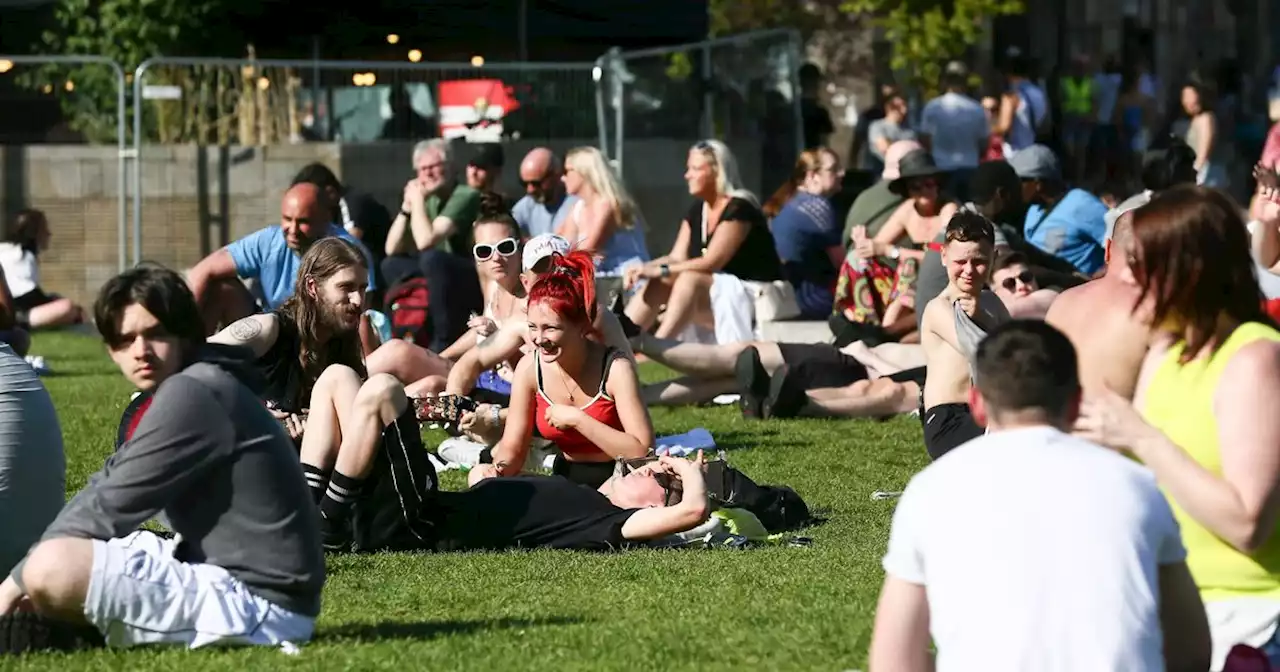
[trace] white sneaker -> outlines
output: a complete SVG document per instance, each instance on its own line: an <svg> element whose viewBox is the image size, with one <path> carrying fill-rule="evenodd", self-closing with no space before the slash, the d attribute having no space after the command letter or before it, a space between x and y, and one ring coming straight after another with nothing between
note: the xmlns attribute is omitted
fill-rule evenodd
<svg viewBox="0 0 1280 672"><path fill-rule="evenodd" d="M42 356L34 355L28 355L24 359L38 375L45 375L51 373L51 369L47 366L46 359Z"/></svg>

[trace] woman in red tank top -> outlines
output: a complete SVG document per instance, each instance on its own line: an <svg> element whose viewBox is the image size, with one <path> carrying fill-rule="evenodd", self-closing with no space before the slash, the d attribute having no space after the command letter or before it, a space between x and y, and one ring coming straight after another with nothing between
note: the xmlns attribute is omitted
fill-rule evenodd
<svg viewBox="0 0 1280 672"><path fill-rule="evenodd" d="M472 478L519 473L526 460L534 427L560 449L552 473L597 489L613 474L616 460L647 456L653 441L652 424L640 394L640 386L633 362L619 351L603 345L593 325L597 306L594 283L594 263L590 255L578 250L566 256L554 255L552 269L530 289L528 301L529 334L535 350L519 362L514 378L508 417L503 436L492 451L493 465L478 465Z"/></svg>

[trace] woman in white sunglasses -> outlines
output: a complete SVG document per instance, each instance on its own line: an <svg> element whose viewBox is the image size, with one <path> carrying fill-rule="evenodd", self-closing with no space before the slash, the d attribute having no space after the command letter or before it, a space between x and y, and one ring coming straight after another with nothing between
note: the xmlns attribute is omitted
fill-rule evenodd
<svg viewBox="0 0 1280 672"><path fill-rule="evenodd" d="M485 298L485 308L482 315L474 316L468 324L469 330L449 347L439 354L400 339L394 339L382 345L368 357L366 365L370 372L390 373L407 386L406 391L412 396L439 392L444 377L457 359L496 331L508 318L515 317L523 321L523 302L525 291L520 279L520 231L500 196L488 193L482 196L481 211L473 227L473 255ZM510 368L501 364L481 375L477 388L491 391L504 400L509 393Z"/></svg>

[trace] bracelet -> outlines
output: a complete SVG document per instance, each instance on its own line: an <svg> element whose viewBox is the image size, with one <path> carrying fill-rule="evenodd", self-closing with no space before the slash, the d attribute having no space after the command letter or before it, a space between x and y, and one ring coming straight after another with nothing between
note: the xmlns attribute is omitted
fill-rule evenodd
<svg viewBox="0 0 1280 672"><path fill-rule="evenodd" d="M671 273L670 265L665 264L660 264L659 269L660 277L669 277Z"/></svg>
<svg viewBox="0 0 1280 672"><path fill-rule="evenodd" d="M494 425L500 424L500 413L501 407L494 405L491 407L491 411L492 421Z"/></svg>
<svg viewBox="0 0 1280 672"><path fill-rule="evenodd" d="M399 214L407 219L412 217L410 212L403 209L401 209Z"/></svg>

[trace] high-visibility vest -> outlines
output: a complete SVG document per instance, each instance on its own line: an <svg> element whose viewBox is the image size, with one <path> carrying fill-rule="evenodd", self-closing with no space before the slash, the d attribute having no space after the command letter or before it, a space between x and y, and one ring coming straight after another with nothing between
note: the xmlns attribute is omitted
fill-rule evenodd
<svg viewBox="0 0 1280 672"><path fill-rule="evenodd" d="M1085 116L1091 114L1093 107L1094 83L1091 78L1081 78L1065 77L1061 80L1062 92L1062 108L1065 113L1080 116Z"/></svg>

